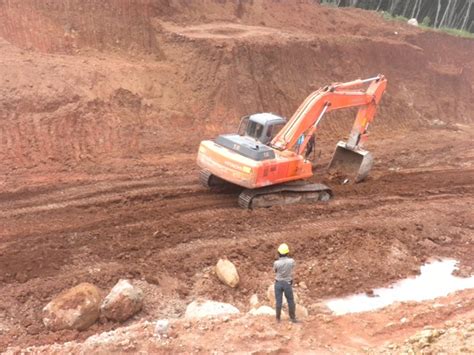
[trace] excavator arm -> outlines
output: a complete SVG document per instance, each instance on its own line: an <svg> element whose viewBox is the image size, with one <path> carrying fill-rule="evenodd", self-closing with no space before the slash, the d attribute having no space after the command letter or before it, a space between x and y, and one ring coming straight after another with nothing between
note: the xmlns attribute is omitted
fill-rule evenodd
<svg viewBox="0 0 474 355"><path fill-rule="evenodd" d="M360 107L354 123L348 140L346 144L350 149L355 149L361 147L365 139L368 127L374 117L377 105L379 102L386 87L386 78L382 75L378 75L377 77L345 83L335 83L318 90L308 96L288 122L276 136L272 141L270 145L277 150L292 150L302 135L305 137L303 142L298 149L298 154L302 154L310 138L315 132L325 113L340 109L354 107ZM368 82L369 86L364 90L363 89Z"/></svg>

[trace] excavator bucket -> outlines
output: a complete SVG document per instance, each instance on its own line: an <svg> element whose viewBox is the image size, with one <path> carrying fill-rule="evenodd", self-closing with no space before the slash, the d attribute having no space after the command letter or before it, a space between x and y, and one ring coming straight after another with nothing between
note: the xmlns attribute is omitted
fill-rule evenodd
<svg viewBox="0 0 474 355"><path fill-rule="evenodd" d="M339 141L331 161L328 167L328 173L332 176L339 178L344 182L359 182L365 179L371 170L373 163L373 158L370 152L357 147L355 148L350 148L344 141Z"/></svg>

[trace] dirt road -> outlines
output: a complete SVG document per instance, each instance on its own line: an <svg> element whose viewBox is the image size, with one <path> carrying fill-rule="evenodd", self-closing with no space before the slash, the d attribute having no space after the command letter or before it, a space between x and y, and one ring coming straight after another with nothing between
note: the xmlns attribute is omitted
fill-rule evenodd
<svg viewBox="0 0 474 355"><path fill-rule="evenodd" d="M14 344L40 344L54 340L81 339L100 329L108 329L114 325L104 324L82 333L66 332L49 333L43 329L38 311L55 293L83 281L92 281L104 289L111 287L121 277L143 280L150 289L158 290L172 300L151 299L142 316L149 319L182 313L186 304L197 297L210 298L246 307L250 295L256 292L262 297L272 278L270 267L276 245L284 240L291 245L298 263L297 282L305 281L309 289L301 297L308 306L324 298L344 295L382 286L401 278L417 273L420 265L432 256L452 257L461 261L462 269L473 270L472 242L474 222L472 214L474 171L471 160L446 164L434 154L417 156L420 164L434 158L433 165L420 168L403 165L403 157L378 143L374 148L380 160L386 162L378 165L369 181L355 186L341 186L329 181L335 191L335 199L326 204L282 207L251 211L241 210L236 203L237 193L215 194L198 186L194 155L180 160L189 166L184 175L182 166L169 166L166 177L155 176L139 179L73 183L52 187L27 188L1 195L2 246L0 256L4 318L1 324L8 329L1 338L3 346ZM244 277L238 290L229 290L212 275L212 267L223 254L235 262ZM455 135L459 138L452 149L463 152L473 132L436 130L437 147L441 147L441 136L449 143ZM415 137L398 137L398 144L409 147Z"/></svg>

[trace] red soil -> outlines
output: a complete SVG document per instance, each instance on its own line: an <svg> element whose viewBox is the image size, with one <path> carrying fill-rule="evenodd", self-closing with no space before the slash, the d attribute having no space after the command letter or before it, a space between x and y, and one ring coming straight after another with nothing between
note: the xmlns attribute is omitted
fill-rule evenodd
<svg viewBox="0 0 474 355"><path fill-rule="evenodd" d="M48 332L41 323L40 310L57 293L86 280L108 290L119 278L141 279L150 296L140 317L151 319L181 314L186 303L200 296L244 306L255 291L262 296L272 277L270 268L276 244L288 241L298 262L297 281L305 281L309 290L302 299L308 305L324 298L344 295L381 286L411 274L430 256L449 256L461 260L463 271L473 267L473 125L474 41L424 31L396 22L386 22L373 12L334 9L303 2L291 5L272 1L206 1L198 3L182 1L70 1L63 3L29 0L0 2L0 172L4 178L0 182L0 350L9 345L41 344L82 338L116 324L98 324L84 332ZM354 186L333 185L336 198L327 204L245 211L237 208L236 193L215 194L199 187L194 159L198 141L236 128L239 117L250 112L271 111L288 116L312 90L331 82L371 76L383 72L390 82L373 126L368 147L376 157L376 165L368 182ZM318 145L321 166L325 164L336 141L347 134L353 115L330 115L323 124ZM223 254L236 263L243 278L238 290L227 290L209 271ZM315 180L324 180L323 168Z"/></svg>

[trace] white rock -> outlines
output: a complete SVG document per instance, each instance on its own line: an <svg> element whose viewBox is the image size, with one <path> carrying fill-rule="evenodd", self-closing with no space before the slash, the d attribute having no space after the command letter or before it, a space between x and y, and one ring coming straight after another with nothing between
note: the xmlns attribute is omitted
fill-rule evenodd
<svg viewBox="0 0 474 355"><path fill-rule="evenodd" d="M418 25L418 22L416 18L412 18L407 21L408 24L413 26L418 27L419 23Z"/></svg>
<svg viewBox="0 0 474 355"><path fill-rule="evenodd" d="M250 299L250 306L253 308L257 308L259 305L259 301L258 296L257 294L253 294Z"/></svg>
<svg viewBox="0 0 474 355"><path fill-rule="evenodd" d="M161 319L156 322L155 329L155 335L161 335L166 334L169 328L169 320L165 319Z"/></svg>
<svg viewBox="0 0 474 355"><path fill-rule="evenodd" d="M275 316L276 314L275 310L272 308L268 306L263 305L258 308L254 308L249 311L248 314L254 316Z"/></svg>
<svg viewBox="0 0 474 355"><path fill-rule="evenodd" d="M141 290L134 286L127 280L122 279L116 284L102 302L101 309L102 314L108 319L118 321L125 321L142 309L143 301L143 293Z"/></svg>
<svg viewBox="0 0 474 355"><path fill-rule="evenodd" d="M237 308L230 304L213 301L208 300L206 301L194 301L187 306L185 313L185 318L193 318L214 317L231 314L236 314L241 312Z"/></svg>
<svg viewBox="0 0 474 355"><path fill-rule="evenodd" d="M233 263L226 259L219 259L216 265L215 270L218 277L223 283L233 288L237 286L240 280L236 267Z"/></svg>

